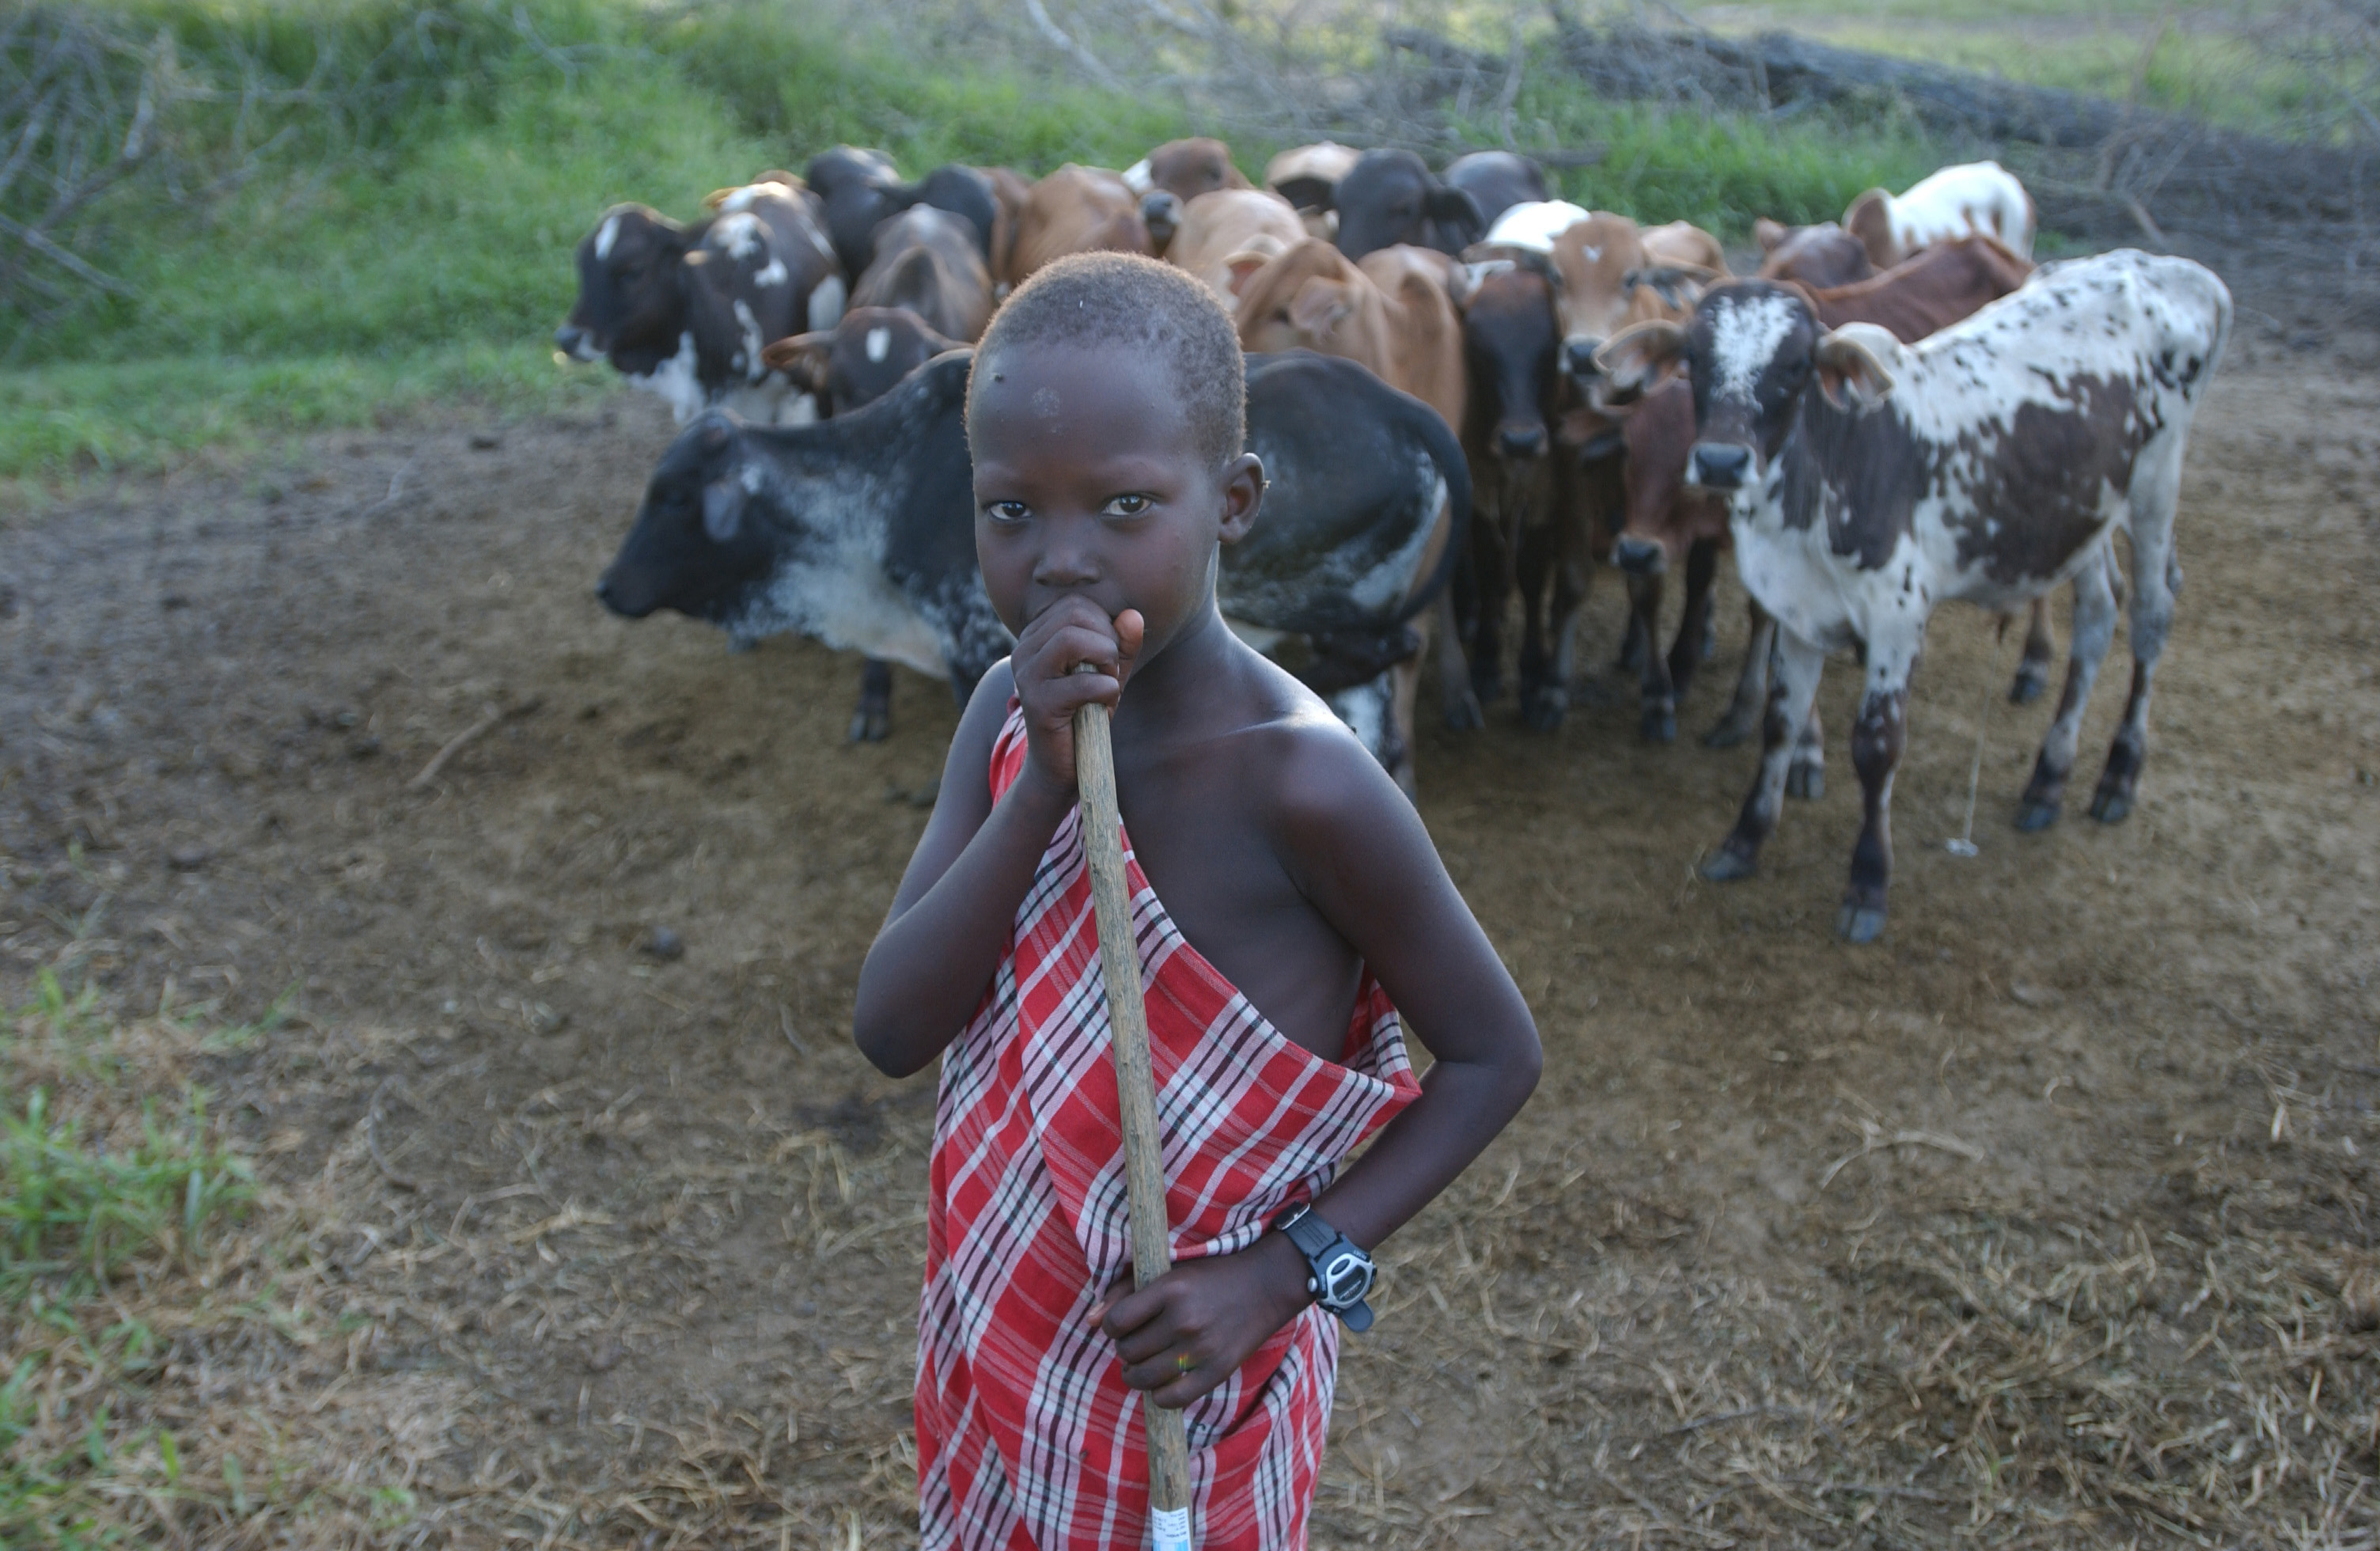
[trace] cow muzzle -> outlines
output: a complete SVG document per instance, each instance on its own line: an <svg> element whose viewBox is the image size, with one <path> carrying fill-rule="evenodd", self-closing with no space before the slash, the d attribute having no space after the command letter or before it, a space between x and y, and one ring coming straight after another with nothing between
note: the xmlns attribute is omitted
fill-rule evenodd
<svg viewBox="0 0 2380 1551"><path fill-rule="evenodd" d="M1566 337L1561 347L1561 366L1566 375L1582 383L1591 382L1602 374L1595 360L1595 355L1604 343L1602 339L1578 334Z"/></svg>
<svg viewBox="0 0 2380 1551"><path fill-rule="evenodd" d="M1178 230L1183 213L1183 200L1169 190L1158 189L1146 194L1141 204L1142 219L1156 248L1161 251L1170 244Z"/></svg>
<svg viewBox="0 0 2380 1551"><path fill-rule="evenodd" d="M1547 446L1547 433L1543 424L1510 424L1498 427L1497 450L1503 458L1514 460L1533 460L1544 455Z"/></svg>
<svg viewBox="0 0 2380 1551"><path fill-rule="evenodd" d="M1743 489L1753 472L1753 450L1741 444L1708 441L1696 442L1690 451L1686 469L1687 484L1712 491L1731 492Z"/></svg>
<svg viewBox="0 0 2380 1551"><path fill-rule="evenodd" d="M1626 575L1642 577L1658 576L1666 573L1668 562L1667 551L1659 542L1635 535L1623 535L1615 539L1612 553L1613 563Z"/></svg>
<svg viewBox="0 0 2380 1551"><path fill-rule="evenodd" d="M624 575L616 564L605 572L596 589L597 598L606 610L624 618L641 619L652 614L660 605L650 588L640 584L637 578Z"/></svg>
<svg viewBox="0 0 2380 1551"><path fill-rule="evenodd" d="M573 360L589 364L601 358L603 352L589 332L576 325L566 323L556 330L553 339L557 351Z"/></svg>

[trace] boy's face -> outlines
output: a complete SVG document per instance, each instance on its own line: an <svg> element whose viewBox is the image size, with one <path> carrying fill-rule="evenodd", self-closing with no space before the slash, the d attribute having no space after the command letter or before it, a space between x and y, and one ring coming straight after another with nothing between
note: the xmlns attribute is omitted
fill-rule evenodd
<svg viewBox="0 0 2380 1551"><path fill-rule="evenodd" d="M1261 465L1245 454L1219 467L1200 448L1161 358L1145 350L1066 345L1021 346L978 358L969 420L979 563L988 593L1002 622L1016 634L1062 597L1082 594L1111 618L1129 607L1142 613L1147 632L1136 660L1145 663L1212 605L1218 542L1235 542L1251 526L1262 490Z"/></svg>

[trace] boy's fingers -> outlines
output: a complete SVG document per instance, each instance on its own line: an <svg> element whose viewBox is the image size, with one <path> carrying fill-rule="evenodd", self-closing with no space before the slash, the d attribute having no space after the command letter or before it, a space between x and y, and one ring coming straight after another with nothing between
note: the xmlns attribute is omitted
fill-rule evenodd
<svg viewBox="0 0 2380 1551"><path fill-rule="evenodd" d="M1160 1316L1166 1308L1168 1290L1162 1278L1147 1289L1127 1292L1121 1296L1111 1293L1101 1328L1111 1339L1120 1343Z"/></svg>
<svg viewBox="0 0 2380 1551"><path fill-rule="evenodd" d="M1120 651L1119 677L1128 676L1129 671L1145 639L1146 621L1138 610L1126 609L1114 617L1113 624Z"/></svg>

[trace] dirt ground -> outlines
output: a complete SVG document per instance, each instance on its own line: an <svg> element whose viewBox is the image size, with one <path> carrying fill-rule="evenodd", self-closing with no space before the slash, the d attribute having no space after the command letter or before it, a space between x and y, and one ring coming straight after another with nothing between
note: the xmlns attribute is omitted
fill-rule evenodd
<svg viewBox="0 0 2380 1551"><path fill-rule="evenodd" d="M1969 611L1937 620L1896 794L1899 869L1887 939L1854 950L1830 935L1858 804L1842 746L1855 674L1838 664L1821 703L1838 739L1825 797L1790 809L1755 880L1713 887L1692 869L1732 818L1754 754L1701 748L1742 634L1730 581L1719 669L1693 690L1676 746L1641 745L1627 680L1548 738L1500 709L1484 733L1424 738L1421 811L1541 1021L1547 1075L1523 1118L1444 1201L1389 1244L1381 1323L1348 1350L1315 1533L1318 1545L2374 1545L2374 1168L2379 1146L2380 695L2370 600L2380 588L2380 380L2368 347L2293 348L2244 321L2192 446L2180 534L2187 577L2135 816L2020 837L2008 822L2049 709L2004 703L2016 648ZM389 1539L461 1545L889 1546L913 1542L908 1401L932 1082L877 1076L846 1038L855 971L917 833L954 714L944 688L903 676L889 743L844 743L857 664L799 642L732 657L706 626L609 618L590 592L670 428L644 403L563 422L417 427L321 440L285 460L126 483L0 527L0 992L17 1003L40 965L89 975L128 1006L205 997L248 1017L291 991L287 1021L202 1073L269 1180L332 1203L318 1265L350 1309L340 1407L373 1419L371 1472L413 1492ZM267 1404L270 1363L214 1375L212 1405ZM1602 579L1586 636L1599 666L1618 641L1621 590ZM1953 857L1980 720L1984 741L1975 859ZM2097 696L2077 790L2095 778L2125 678Z"/></svg>

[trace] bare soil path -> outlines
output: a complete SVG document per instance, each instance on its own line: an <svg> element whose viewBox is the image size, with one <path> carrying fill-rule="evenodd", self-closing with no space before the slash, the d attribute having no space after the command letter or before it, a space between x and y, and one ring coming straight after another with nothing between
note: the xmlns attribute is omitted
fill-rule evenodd
<svg viewBox="0 0 2380 1551"><path fill-rule="evenodd" d="M1390 1244L1382 1323L1348 1350L1317 1545L2373 1545L2379 1394L2370 1301L2380 1082L2380 702L2371 599L2380 594L2380 378L2338 356L2285 349L2243 328L2192 447L2180 536L2187 577L2137 814L2021 838L2006 823L2049 711L1998 700L2016 648L1967 612L1937 622L1897 795L1900 870L1886 942L1855 951L1829 936L1858 802L1840 747L1825 799L1791 807L1755 881L1715 888L1691 869L1731 818L1753 757L1691 740L1717 713L1740 610L1671 748L1641 745L1626 684L1548 739L1499 714L1485 733L1425 739L1423 814L1542 1022L1548 1076L1524 1118L1442 1205ZM491 447L467 425L325 439L286 465L133 483L0 527L0 988L14 1001L42 964L79 968L132 1004L205 995L251 1014L294 986L297 1016L206 1076L271 1178L329 1191L347 1226L333 1267L360 1314L347 1400L411 1396L384 1468L408 1475L419 1509L388 1536L439 1545L904 1545L914 1459L905 1433L931 1080L884 1081L848 1048L849 988L924 814L954 712L942 687L904 676L888 744L844 744L856 663L785 641L735 658L702 626L608 618L590 593L669 428L639 403L509 430ZM1939 849L1959 826L1980 713L1986 739L1975 860ZM1621 592L1605 578L1592 607L1591 650L1616 642ZM2093 778L2120 697L2103 685L2081 775ZM1823 692L1829 726L1846 728L1854 674L1838 666Z"/></svg>

